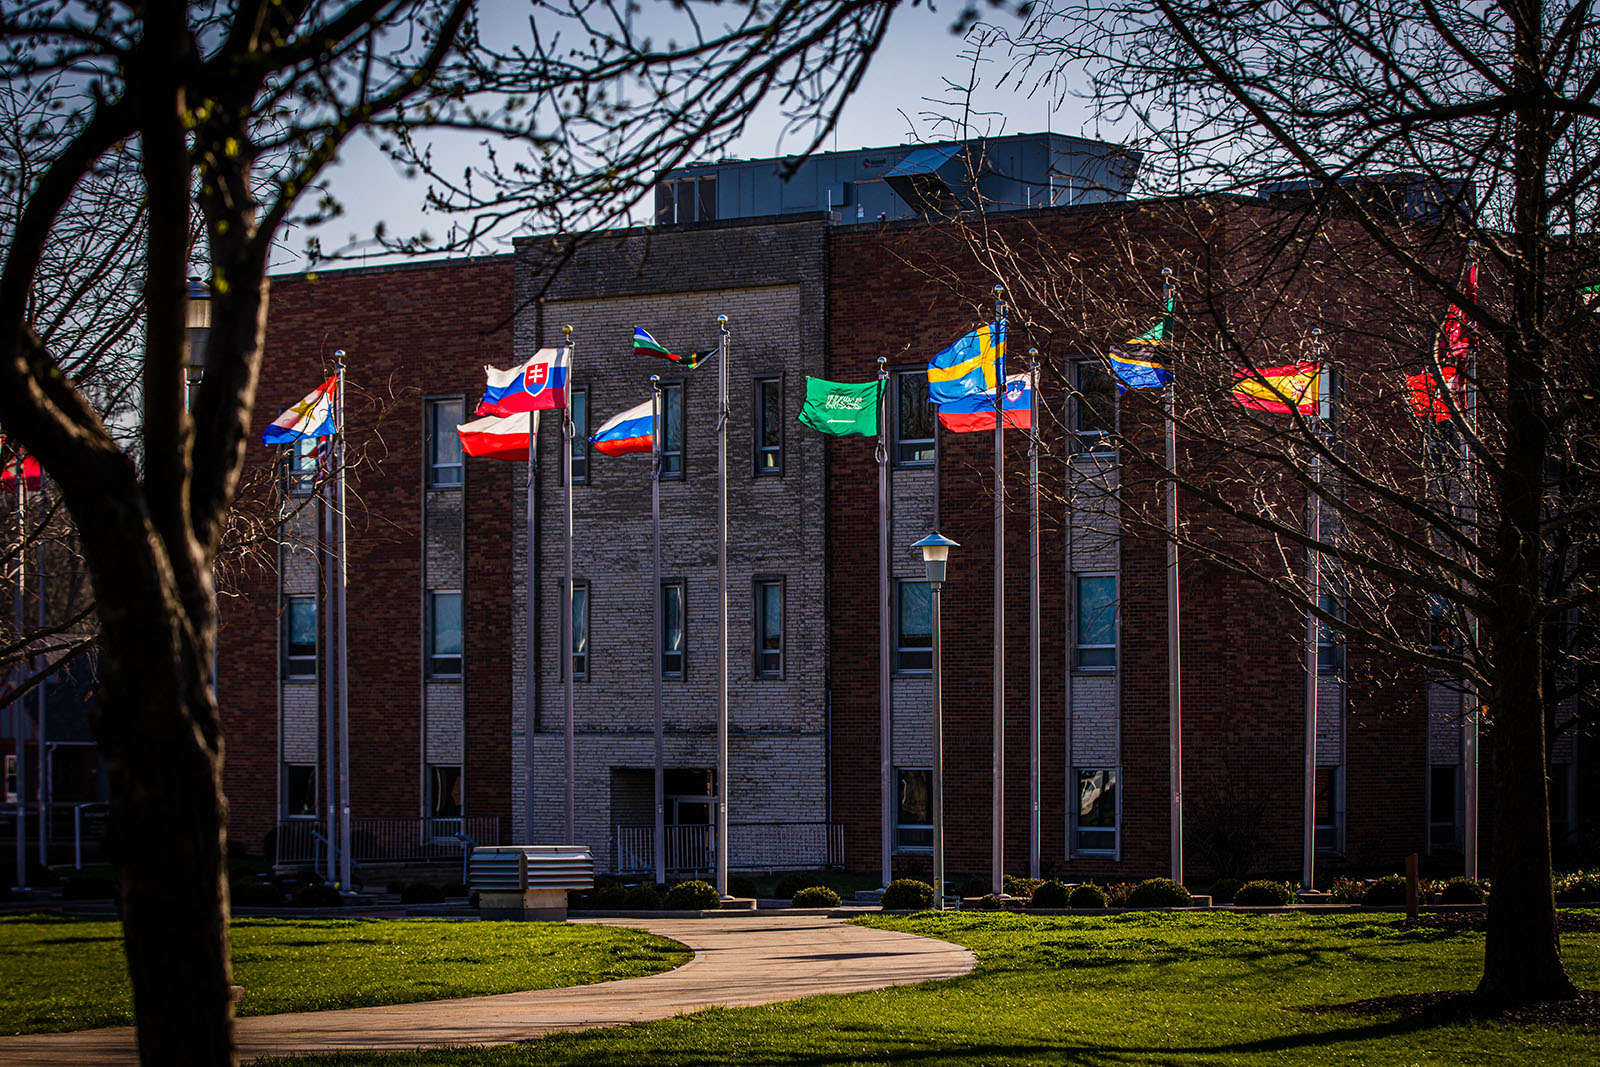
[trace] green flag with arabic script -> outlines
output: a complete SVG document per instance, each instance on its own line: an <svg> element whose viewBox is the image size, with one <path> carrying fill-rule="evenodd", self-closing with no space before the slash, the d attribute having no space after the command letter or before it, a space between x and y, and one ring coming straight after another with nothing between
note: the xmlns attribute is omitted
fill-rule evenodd
<svg viewBox="0 0 1600 1067"><path fill-rule="evenodd" d="M834 435L860 435L874 437L878 434L878 414L883 385L879 380L858 384L833 382L809 376L806 380L806 401L797 421L822 433Z"/></svg>

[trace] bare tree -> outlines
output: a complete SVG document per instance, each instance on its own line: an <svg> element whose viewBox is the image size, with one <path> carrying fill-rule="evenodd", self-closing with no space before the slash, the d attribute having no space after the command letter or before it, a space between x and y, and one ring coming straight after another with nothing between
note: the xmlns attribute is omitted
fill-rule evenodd
<svg viewBox="0 0 1600 1067"><path fill-rule="evenodd" d="M659 48L628 39L621 8L587 0L529 7L532 41L517 51L489 48L469 0L366 0L127 5L62 1L10 5L0 15L0 50L8 83L26 94L51 85L72 104L46 113L30 133L0 273L0 428L38 460L60 491L79 534L99 611L103 682L95 729L111 775L110 839L118 873L141 1056L150 1065L220 1064L233 1062L219 715L209 676L214 647L213 567L240 481L262 351L269 254L305 197L354 131L377 130L422 150L422 131L447 127L531 143L535 156L507 173L523 184L485 202L509 220L539 206L580 201L599 206L741 124L769 93L788 99L796 117L829 121L885 33L892 2L682 4L683 46ZM131 445L74 373L79 341L40 311L39 295L80 269L67 250L70 224L105 169L126 164L137 169L136 265L113 282L142 312L136 342L140 409ZM210 275L211 319L203 383L185 398L187 278L201 262ZM600 90L623 76L660 90L630 111L651 117L628 138L604 135L628 124L601 103Z"/></svg>
<svg viewBox="0 0 1600 1067"><path fill-rule="evenodd" d="M1187 550L1270 587L1296 607L1398 663L1442 673L1482 702L1493 731L1493 888L1481 998L1492 1005L1567 998L1575 993L1561 960L1551 881L1546 738L1561 726L1553 690L1593 640L1546 647L1554 634L1592 631L1597 560L1593 402L1598 335L1581 290L1594 282L1600 26L1588 0L1554 5L1517 1L1447 9L1419 0L1290 6L1180 0L1094 0L1043 4L1011 42L1019 76L1050 92L1066 72L1086 76L1097 113L1144 153L1143 193L1175 197L1145 210L1163 220L1110 225L1098 238L1102 269L989 217L966 230L986 270L1011 287L1022 318L1060 351L1094 351L1145 326L1158 299L1151 264L1173 267L1185 308L1171 353L1178 378L1170 411L1154 391L1124 395L1122 457L1148 476L1130 479L1119 506L1148 532L1165 530L1148 479L1175 480L1187 504L1178 539ZM1339 384L1332 408L1266 414L1233 403L1237 374L1263 385L1262 369L1320 358ZM1453 305L1475 337L1467 357L1439 349L1439 323ZM1171 418L1184 444L1174 471L1147 432ZM1306 550L1323 559L1336 606L1306 580ZM1439 417L1412 413L1406 378L1417 376ZM1106 300L1106 261L1126 287ZM1468 285L1467 260L1482 263L1476 293ZM1307 500L1318 502L1323 520L1308 526Z"/></svg>

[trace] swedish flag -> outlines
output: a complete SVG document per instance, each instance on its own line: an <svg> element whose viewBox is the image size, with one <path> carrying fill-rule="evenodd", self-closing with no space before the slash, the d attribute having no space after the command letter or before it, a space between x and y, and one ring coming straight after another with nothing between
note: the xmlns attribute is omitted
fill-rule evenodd
<svg viewBox="0 0 1600 1067"><path fill-rule="evenodd" d="M963 336L934 356L928 365L929 399L935 405L946 404L976 393L994 393L1004 378L1005 320L1000 320Z"/></svg>

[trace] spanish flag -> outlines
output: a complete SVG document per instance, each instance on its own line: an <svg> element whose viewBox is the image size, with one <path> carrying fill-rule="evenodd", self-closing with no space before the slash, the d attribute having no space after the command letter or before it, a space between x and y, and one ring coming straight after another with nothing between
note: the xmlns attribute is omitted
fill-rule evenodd
<svg viewBox="0 0 1600 1067"><path fill-rule="evenodd" d="M1235 384L1232 391L1234 403L1243 407L1283 414L1298 412L1303 415L1314 416L1318 414L1321 396L1321 361L1313 361L1257 370L1243 369L1235 371Z"/></svg>

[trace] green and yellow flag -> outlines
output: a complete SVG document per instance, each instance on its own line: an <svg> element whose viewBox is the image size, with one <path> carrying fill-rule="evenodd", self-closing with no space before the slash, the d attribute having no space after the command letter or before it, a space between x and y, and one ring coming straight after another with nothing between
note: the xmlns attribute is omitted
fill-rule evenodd
<svg viewBox="0 0 1600 1067"><path fill-rule="evenodd" d="M862 383L838 383L808 376L806 380L806 401L797 421L822 433L833 435L857 435L876 437L879 431L878 414L883 387L881 380Z"/></svg>

